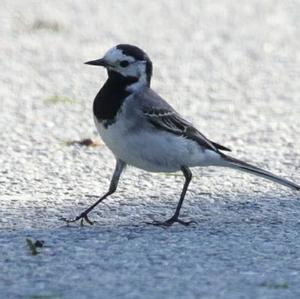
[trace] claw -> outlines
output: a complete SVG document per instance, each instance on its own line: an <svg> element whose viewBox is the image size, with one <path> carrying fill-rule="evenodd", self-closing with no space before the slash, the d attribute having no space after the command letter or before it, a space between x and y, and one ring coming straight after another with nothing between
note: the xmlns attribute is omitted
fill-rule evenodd
<svg viewBox="0 0 300 299"><path fill-rule="evenodd" d="M59 220L62 221L66 222L68 224L71 222L73 222L73 220L68 219L64 217L60 217Z"/></svg>
<svg viewBox="0 0 300 299"><path fill-rule="evenodd" d="M91 225L95 224L94 223L94 221L91 221L88 217L87 215L84 215L82 219L83 221L83 219L88 223Z"/></svg>
<svg viewBox="0 0 300 299"><path fill-rule="evenodd" d="M84 221L83 223L84 219L82 217L80 221L80 226L83 227L84 225Z"/></svg>
<svg viewBox="0 0 300 299"><path fill-rule="evenodd" d="M146 224L150 224L151 225L165 227L169 227L175 223L176 222L185 226L189 226L192 223L197 223L194 221L184 221L175 217L173 217L165 221L160 221L146 222Z"/></svg>
<svg viewBox="0 0 300 299"><path fill-rule="evenodd" d="M179 219L176 220L178 221L175 221L183 225L188 226L193 223L197 223L196 222L192 220L190 221L183 221Z"/></svg>
<svg viewBox="0 0 300 299"><path fill-rule="evenodd" d="M89 219L87 215L88 214L83 213L73 219L68 219L64 217L62 217L59 219L67 223L67 225L69 224L77 221L80 220L80 225L83 226L84 226L84 219L88 224L92 225L95 223Z"/></svg>

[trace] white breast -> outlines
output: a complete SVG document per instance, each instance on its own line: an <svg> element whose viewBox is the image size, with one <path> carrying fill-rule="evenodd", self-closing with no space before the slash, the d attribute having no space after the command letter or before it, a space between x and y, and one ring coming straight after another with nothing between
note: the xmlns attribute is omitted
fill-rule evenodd
<svg viewBox="0 0 300 299"><path fill-rule="evenodd" d="M180 170L181 166L204 166L211 165L214 160L219 158L219 155L211 151L203 151L199 145L194 141L173 134L168 132L152 130L142 130L129 128L128 124L128 120L124 118L124 114L122 112L118 117L118 121L110 125L106 128L95 119L96 126L102 139L115 156L128 164L148 171L157 172L174 172Z"/></svg>

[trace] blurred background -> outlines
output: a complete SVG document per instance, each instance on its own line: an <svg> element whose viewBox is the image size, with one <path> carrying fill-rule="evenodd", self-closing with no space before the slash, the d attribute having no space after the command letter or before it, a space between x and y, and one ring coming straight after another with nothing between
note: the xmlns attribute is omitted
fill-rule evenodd
<svg viewBox="0 0 300 299"><path fill-rule="evenodd" d="M119 43L129 43L139 46L149 54L154 64L153 87L185 116L193 120L200 130L210 138L235 149L239 154L244 152L250 160L265 154L265 149L257 155L256 150L262 145L267 151L267 157L273 155L272 161L259 161L276 168L275 158L281 157L281 165L289 154L294 156L299 145L300 122L299 75L300 46L299 25L299 2L293 1L216 1L158 1L148 3L132 0L124 2L116 1L9 1L1 0L1 75L1 120L2 142L7 146L0 149L4 164L12 162L5 156L21 147L17 162L31 162L33 153L32 140L48 151L56 142L97 136L91 115L92 100L107 77L104 70L83 65L84 61L99 58L110 48ZM22 145L30 152L25 156ZM14 171L20 172L22 168L18 167ZM19 173L23 178L26 173Z"/></svg>
<svg viewBox="0 0 300 299"><path fill-rule="evenodd" d="M163 239L157 239L157 229L146 229L142 223L150 218L166 218L174 209L182 183L181 175L148 174L134 169L128 170L121 184L119 193L95 212L92 217L101 223L94 229L76 232L63 230L59 217L63 215L75 215L106 190L114 165L114 158L97 135L92 118L92 105L94 97L106 79L105 70L84 65L85 61L100 58L110 48L120 43L134 44L145 50L153 61L154 69L152 87L176 108L183 116L188 118L209 138L232 149L233 155L299 182L300 148L300 4L297 0L234 1L230 0L214 1L205 0L178 1L54 0L48 1L26 0L1 0L0 19L0 133L0 201L3 214L0 218L0 225L4 259L2 281L11 286L13 292L0 288L3 298L18 298L23 295L63 294L66 298L84 297L88 289L89 298L98 298L96 285L101 286L104 296L136 298L197 298L242 298L243 290L266 298L284 298L276 290L288 289L285 298L294 298L299 290L295 280L299 272L298 241L297 226L299 205L293 192L230 170L220 169L194 169L195 177L186 200L183 215L198 220L205 219L205 225L199 224L196 229L171 233L159 231ZM24 253L24 235L44 237L51 246L43 260L47 265L48 277L36 277L32 271L36 264ZM69 246L79 253L84 264L92 257L96 262L84 271L76 256L69 255ZM73 143L89 137L96 142L95 146L80 146ZM132 236L141 238L142 246L138 241L123 251L124 245ZM55 260L55 246L60 247L63 242L65 247L59 253L60 266ZM80 242L82 238L94 246L92 253ZM182 264L177 258L186 248L190 248ZM171 255L158 251L170 242ZM134 230L134 225L139 223L145 234ZM243 225L245 220L255 223L255 228ZM288 251L290 241L296 249L294 253ZM275 234L279 236L274 244L270 240ZM101 250L103 260L99 261L96 257ZM103 270L103 282L99 277L99 269ZM216 227L220 229L220 236L215 237ZM257 254L260 258L260 266L255 263ZM159 268L151 269L153 260ZM280 223L284 226L279 228L271 223ZM19 270L14 268L14 261L18 262ZM69 291L63 291L69 285L73 285ZM267 239L259 234L266 231ZM82 274L74 277L79 268ZM161 265L171 265L173 270L167 268ZM18 286L14 283L19 280L23 282ZM252 244L252 237L259 235ZM119 249L111 252L110 247ZM114 274L120 268L121 274Z"/></svg>

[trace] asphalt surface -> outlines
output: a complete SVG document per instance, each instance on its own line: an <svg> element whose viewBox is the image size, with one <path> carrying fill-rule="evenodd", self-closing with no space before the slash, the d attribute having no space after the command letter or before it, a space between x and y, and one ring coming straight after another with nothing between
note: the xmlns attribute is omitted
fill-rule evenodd
<svg viewBox="0 0 300 299"><path fill-rule="evenodd" d="M136 44L145 50L154 62L153 88L165 98L184 116L190 119L207 137L232 149L232 155L270 170L289 179L300 182L300 70L300 5L298 1L131 1L38 1L2 0L0 12L0 81L0 270L0 298L229 298L300 298L300 194L278 185L232 170L217 168L193 169L194 176L182 210L182 217L198 222L187 228L177 224L167 229L146 225L148 221L167 219L174 212L183 182L181 174L153 174L130 168L122 178L118 192L89 215L97 224L82 227L77 223L67 227L60 217L74 217L106 191L114 166L114 158L97 135L93 122L91 109L93 99L106 77L104 70L83 65L84 61L100 58L106 50L118 43ZM44 246L35 256L26 241L44 240ZM86 138L94 139L98 146L81 146L68 143Z"/></svg>

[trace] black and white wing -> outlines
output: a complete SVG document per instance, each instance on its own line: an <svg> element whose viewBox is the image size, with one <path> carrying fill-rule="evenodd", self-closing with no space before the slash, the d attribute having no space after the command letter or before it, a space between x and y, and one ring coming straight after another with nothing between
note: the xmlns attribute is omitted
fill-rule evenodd
<svg viewBox="0 0 300 299"><path fill-rule="evenodd" d="M138 106L140 111L149 123L157 129L167 131L176 135L182 136L189 139L193 140L205 149L211 150L216 152L223 151L231 151L230 149L217 143L213 142L208 139L200 132L190 123L184 119L163 99L155 92L152 89L148 88L141 94L136 97L136 106Z"/></svg>
<svg viewBox="0 0 300 299"><path fill-rule="evenodd" d="M169 109L164 108L160 109L152 107L151 109L144 109L143 111L144 115L147 119L154 127L158 129L167 131L172 133L195 141L201 146L207 149L218 152L219 150L224 151L231 151L230 149L217 143L213 142L208 139L201 133L190 123L181 117L175 110Z"/></svg>

